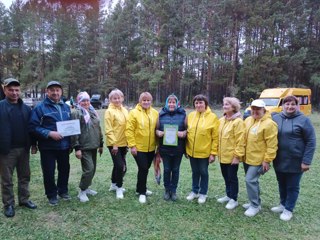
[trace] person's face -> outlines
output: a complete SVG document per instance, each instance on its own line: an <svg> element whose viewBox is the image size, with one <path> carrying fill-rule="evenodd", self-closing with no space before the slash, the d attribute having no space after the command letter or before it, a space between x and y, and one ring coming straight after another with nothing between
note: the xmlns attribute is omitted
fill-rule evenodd
<svg viewBox="0 0 320 240"><path fill-rule="evenodd" d="M141 100L140 105L141 105L143 109L149 109L151 105L152 101L150 100L152 99L146 96L144 96Z"/></svg>
<svg viewBox="0 0 320 240"><path fill-rule="evenodd" d="M223 104L223 112L226 114L233 114L234 110L234 109L230 103L226 101L224 101Z"/></svg>
<svg viewBox="0 0 320 240"><path fill-rule="evenodd" d="M260 119L264 116L265 112L265 109L261 107L251 106L251 114L254 119Z"/></svg>
<svg viewBox="0 0 320 240"><path fill-rule="evenodd" d="M199 113L205 112L206 108L205 101L200 100L202 101L200 101L196 100L194 104L195 106L196 111L201 112Z"/></svg>
<svg viewBox="0 0 320 240"><path fill-rule="evenodd" d="M292 114L292 113L296 112L296 111L298 107L298 106L295 101L289 101L291 102L286 102L284 105L284 109L286 113Z"/></svg>
<svg viewBox="0 0 320 240"><path fill-rule="evenodd" d="M87 110L89 110L90 104L90 100L86 99L82 100L79 104L80 106Z"/></svg>
<svg viewBox="0 0 320 240"><path fill-rule="evenodd" d="M168 101L168 107L170 112L173 112L175 110L176 106L176 100L174 98L170 98Z"/></svg>
<svg viewBox="0 0 320 240"><path fill-rule="evenodd" d="M20 95L20 86L9 85L9 86L4 87L4 92L8 101L13 103L17 103Z"/></svg>
<svg viewBox="0 0 320 240"><path fill-rule="evenodd" d="M59 102L61 98L62 94L62 89L58 86L52 86L48 88L47 87L46 93L47 91L48 98L55 102Z"/></svg>
<svg viewBox="0 0 320 240"><path fill-rule="evenodd" d="M117 107L121 106L121 105L123 101L122 97L120 95L116 94L112 96L110 100L111 100L111 104L112 103Z"/></svg>

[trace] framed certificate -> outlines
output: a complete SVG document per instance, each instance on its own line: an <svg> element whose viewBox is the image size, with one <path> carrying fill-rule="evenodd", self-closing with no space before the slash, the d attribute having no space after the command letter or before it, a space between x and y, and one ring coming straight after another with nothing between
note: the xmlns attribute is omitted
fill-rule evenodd
<svg viewBox="0 0 320 240"><path fill-rule="evenodd" d="M63 137L75 135L81 134L80 126L80 122L79 119L75 119L77 120L72 120L56 122L57 130Z"/></svg>
<svg viewBox="0 0 320 240"><path fill-rule="evenodd" d="M174 125L166 124L164 126L164 130L163 145L173 146L177 146L178 144L178 134L177 136L178 129L178 125Z"/></svg>

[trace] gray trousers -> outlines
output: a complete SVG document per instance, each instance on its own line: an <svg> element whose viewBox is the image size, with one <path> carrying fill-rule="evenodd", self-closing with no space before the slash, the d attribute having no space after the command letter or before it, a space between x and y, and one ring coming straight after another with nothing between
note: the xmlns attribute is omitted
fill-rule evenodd
<svg viewBox="0 0 320 240"><path fill-rule="evenodd" d="M245 178L248 198L250 202L251 206L258 208L261 204L260 193L259 179L261 175L260 176L259 169L261 168L261 164L260 166L256 166L248 165L248 167Z"/></svg>
<svg viewBox="0 0 320 240"><path fill-rule="evenodd" d="M93 149L95 150L81 150L82 152L81 164L82 166L82 174L80 182L79 187L81 190L85 190L91 185L93 177L94 177L96 169L97 149Z"/></svg>
<svg viewBox="0 0 320 240"><path fill-rule="evenodd" d="M28 201L30 195L29 192L30 172L29 159L30 157L29 152L26 151L25 148L15 148L11 149L8 155L4 155L0 154L0 169L1 179L2 201L5 207L15 204L13 186L13 174L15 167L17 172L18 186L18 197L19 203L24 203Z"/></svg>

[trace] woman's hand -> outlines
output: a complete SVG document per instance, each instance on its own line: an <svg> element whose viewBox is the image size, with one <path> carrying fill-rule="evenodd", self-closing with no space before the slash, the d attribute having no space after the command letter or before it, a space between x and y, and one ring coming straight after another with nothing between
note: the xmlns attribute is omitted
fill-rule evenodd
<svg viewBox="0 0 320 240"><path fill-rule="evenodd" d="M137 154L137 148L136 147L132 147L131 150L131 154L134 156L138 155Z"/></svg>
<svg viewBox="0 0 320 240"><path fill-rule="evenodd" d="M304 172L308 171L310 169L310 165L309 165L302 163L301 164L301 171Z"/></svg>
<svg viewBox="0 0 320 240"><path fill-rule="evenodd" d="M186 129L185 131L178 131L177 135L178 135L179 138L185 138L187 134L187 133Z"/></svg>
<svg viewBox="0 0 320 240"><path fill-rule="evenodd" d="M240 161L239 158L235 157L234 157L232 161L231 165L238 165Z"/></svg>
<svg viewBox="0 0 320 240"><path fill-rule="evenodd" d="M77 150L75 153L76 158L81 159L82 157L82 151L81 150Z"/></svg>
<svg viewBox="0 0 320 240"><path fill-rule="evenodd" d="M118 147L117 146L113 146L113 149L111 151L112 154L115 155L118 153Z"/></svg>
<svg viewBox="0 0 320 240"><path fill-rule="evenodd" d="M164 131L156 130L156 135L159 137L163 137L164 135Z"/></svg>
<svg viewBox="0 0 320 240"><path fill-rule="evenodd" d="M99 147L98 150L100 156L100 158L103 152L103 147Z"/></svg>
<svg viewBox="0 0 320 240"><path fill-rule="evenodd" d="M210 155L209 158L209 164L213 163L215 160L215 155Z"/></svg>
<svg viewBox="0 0 320 240"><path fill-rule="evenodd" d="M270 164L264 161L262 163L263 172L265 173L265 172L269 171L270 167Z"/></svg>

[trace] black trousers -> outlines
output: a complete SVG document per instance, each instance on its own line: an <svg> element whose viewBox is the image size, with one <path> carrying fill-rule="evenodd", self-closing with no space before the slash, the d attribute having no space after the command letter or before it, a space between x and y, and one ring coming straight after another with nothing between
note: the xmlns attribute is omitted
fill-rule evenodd
<svg viewBox="0 0 320 240"><path fill-rule="evenodd" d="M127 147L118 147L118 151L116 155L112 154L111 152L113 148L109 146L108 148L113 161L113 167L111 179L112 183L116 183L116 186L120 188L123 184L123 178L125 174L127 169L126 164L126 159L125 159L127 151Z"/></svg>
<svg viewBox="0 0 320 240"><path fill-rule="evenodd" d="M41 164L43 176L45 190L45 194L46 194L48 198L56 197L58 193L61 194L68 193L68 184L70 168L69 159L69 150L41 150L40 152ZM55 182L55 172L56 164L57 163L58 174L57 185Z"/></svg>
<svg viewBox="0 0 320 240"><path fill-rule="evenodd" d="M141 194L145 195L147 187L146 188L147 182L147 180L149 169L153 161L155 154L155 152L154 151L150 152L140 152L138 151L136 156L134 157L138 167L137 183L136 188L136 192L138 192L141 196Z"/></svg>

